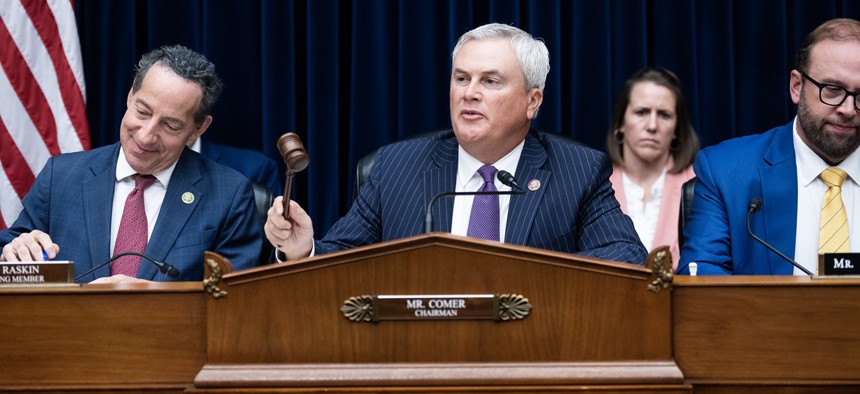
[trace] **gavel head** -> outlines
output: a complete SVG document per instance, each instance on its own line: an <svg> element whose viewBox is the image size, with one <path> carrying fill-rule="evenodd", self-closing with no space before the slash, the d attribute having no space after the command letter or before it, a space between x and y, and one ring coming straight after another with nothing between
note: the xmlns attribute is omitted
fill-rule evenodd
<svg viewBox="0 0 860 394"><path fill-rule="evenodd" d="M299 172L304 170L309 163L309 156L302 143L299 137L296 133L290 132L282 135L278 140L278 148L285 162L288 172Z"/></svg>

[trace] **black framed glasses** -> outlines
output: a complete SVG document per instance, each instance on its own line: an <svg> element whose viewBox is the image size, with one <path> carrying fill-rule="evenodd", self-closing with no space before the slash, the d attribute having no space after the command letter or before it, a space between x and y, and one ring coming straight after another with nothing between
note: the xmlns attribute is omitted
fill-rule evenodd
<svg viewBox="0 0 860 394"><path fill-rule="evenodd" d="M819 82L813 79L804 72L798 70L803 77L819 88L819 97L821 102L826 105L837 107L841 105L849 95L854 99L854 106L857 111L860 111L860 107L858 103L858 95L860 95L860 91L850 92L844 88L836 85L819 83Z"/></svg>

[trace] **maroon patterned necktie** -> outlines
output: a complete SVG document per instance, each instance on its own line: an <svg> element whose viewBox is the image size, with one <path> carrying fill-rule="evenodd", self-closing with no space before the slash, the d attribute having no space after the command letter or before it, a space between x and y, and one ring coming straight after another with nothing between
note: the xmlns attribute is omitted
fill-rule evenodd
<svg viewBox="0 0 860 394"><path fill-rule="evenodd" d="M148 224L144 204L144 190L153 184L156 180L155 176L135 174L133 177L135 181L135 188L129 194L126 200L114 248L114 256L126 252L144 253L147 243ZM122 274L135 278L141 261L141 256L123 256L112 263L111 270L111 275Z"/></svg>
<svg viewBox="0 0 860 394"><path fill-rule="evenodd" d="M467 234L470 237L499 241L500 214L499 209L499 198L497 194L490 195L477 195L474 197ZM497 171L496 168L490 165L485 165L478 169L478 172L484 180L484 184L477 190L480 192L498 191L493 182Z"/></svg>

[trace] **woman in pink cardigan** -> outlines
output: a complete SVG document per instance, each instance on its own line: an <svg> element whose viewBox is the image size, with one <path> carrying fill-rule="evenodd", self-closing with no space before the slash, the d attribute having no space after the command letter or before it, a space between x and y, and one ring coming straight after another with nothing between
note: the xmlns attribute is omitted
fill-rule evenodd
<svg viewBox="0 0 860 394"><path fill-rule="evenodd" d="M695 176L691 165L699 148L699 141L689 119L679 80L671 71L659 68L647 68L639 71L627 80L615 104L610 131L607 137L607 150L614 163L614 170L610 179L623 212L630 216L643 243L649 251L658 246L666 245L670 246L673 262L673 268L677 268L680 255L678 240L678 224L682 184Z"/></svg>

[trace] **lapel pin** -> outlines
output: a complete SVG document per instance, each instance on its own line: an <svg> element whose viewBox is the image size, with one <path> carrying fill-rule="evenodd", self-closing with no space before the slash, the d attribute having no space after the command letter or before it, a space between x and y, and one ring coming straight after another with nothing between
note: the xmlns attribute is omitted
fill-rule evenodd
<svg viewBox="0 0 860 394"><path fill-rule="evenodd" d="M195 198L192 192L186 192L182 194L181 200L186 204L192 204Z"/></svg>
<svg viewBox="0 0 860 394"><path fill-rule="evenodd" d="M534 179L530 181L527 186L529 190L534 191L538 190L540 187L540 181L536 179Z"/></svg>

